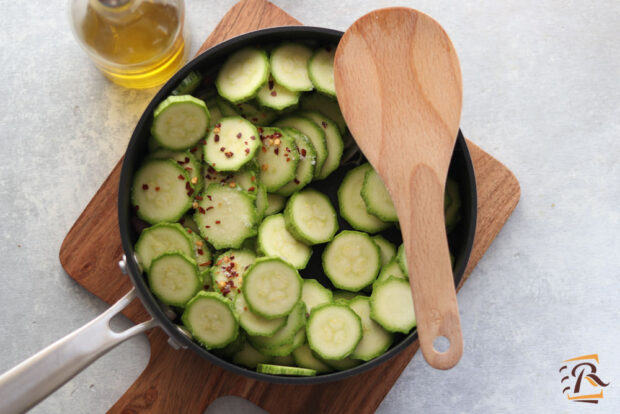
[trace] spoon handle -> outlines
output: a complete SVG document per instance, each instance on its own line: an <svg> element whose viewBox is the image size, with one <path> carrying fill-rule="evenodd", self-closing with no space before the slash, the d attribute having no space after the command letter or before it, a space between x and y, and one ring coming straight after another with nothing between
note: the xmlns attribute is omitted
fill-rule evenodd
<svg viewBox="0 0 620 414"><path fill-rule="evenodd" d="M463 349L463 343L457 301L445 227L444 208L444 180L440 180L435 170L425 164L420 164L414 168L409 178L410 192L409 204L406 209L401 209L404 222L402 228L418 330L420 344L425 360L433 367L439 369L448 369L457 364L461 357ZM444 352L437 351L434 346L434 341L440 335L450 340L449 348Z"/></svg>

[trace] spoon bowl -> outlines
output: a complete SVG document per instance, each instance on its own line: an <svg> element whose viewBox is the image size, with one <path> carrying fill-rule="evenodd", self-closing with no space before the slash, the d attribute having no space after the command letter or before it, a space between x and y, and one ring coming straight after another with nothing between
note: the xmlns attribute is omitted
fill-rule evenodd
<svg viewBox="0 0 620 414"><path fill-rule="evenodd" d="M335 84L340 107L350 130L360 148L383 180L391 196L397 211L404 241L421 349L427 362L437 369L448 369L457 364L462 354L462 336L447 239L443 206L445 182L459 127L462 99L462 82L458 58L450 40L441 26L429 16L410 8L389 8L374 11L358 19L345 33L337 48L334 65ZM446 352L437 351L433 344L439 335L451 342Z"/></svg>

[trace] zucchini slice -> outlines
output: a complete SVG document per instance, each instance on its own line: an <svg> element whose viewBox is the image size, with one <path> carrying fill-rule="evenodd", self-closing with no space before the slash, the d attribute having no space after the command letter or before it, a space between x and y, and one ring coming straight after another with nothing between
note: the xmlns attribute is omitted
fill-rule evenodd
<svg viewBox="0 0 620 414"><path fill-rule="evenodd" d="M234 300L234 306L241 326L249 335L258 336L270 336L283 327L288 318L284 317L273 319L268 319L254 313L250 310L243 295L237 295Z"/></svg>
<svg viewBox="0 0 620 414"><path fill-rule="evenodd" d="M355 349L362 337L362 330L361 321L359 317L355 312L345 305L331 304L326 304L314 308L309 317L306 328L308 341L310 348L322 358L333 359L342 359L350 355Z"/></svg>
<svg viewBox="0 0 620 414"><path fill-rule="evenodd" d="M301 298L306 307L307 316L314 307L327 303L331 303L333 300L333 296L332 291L324 287L315 279L303 279L302 295Z"/></svg>
<svg viewBox="0 0 620 414"><path fill-rule="evenodd" d="M152 260L164 253L171 252L179 252L191 257L193 250L193 246L192 238L180 224L176 223L160 223L143 230L135 246L135 253L141 268L145 271L149 270Z"/></svg>
<svg viewBox="0 0 620 414"><path fill-rule="evenodd" d="M237 337L239 333L238 323L230 302L218 293L201 291L196 294L187 304L184 312L182 318L183 323L191 333L194 339L199 342L208 349L223 348L234 341Z"/></svg>
<svg viewBox="0 0 620 414"><path fill-rule="evenodd" d="M134 175L131 197L134 208L138 217L151 224L155 224L159 222L177 222L192 205L192 197L194 190L191 185L188 173L174 161L169 159L163 160L154 159L146 161Z"/></svg>
<svg viewBox="0 0 620 414"><path fill-rule="evenodd" d="M267 206L264 212L264 216L268 216L273 215L278 213L285 207L286 199L284 196L278 194L268 193L267 196Z"/></svg>
<svg viewBox="0 0 620 414"><path fill-rule="evenodd" d="M338 229L337 216L335 210L327 196L313 189L306 189L294 194L288 201L284 213L284 217L287 230L297 239L308 245L314 245L328 242L333 239L334 235Z"/></svg>
<svg viewBox="0 0 620 414"><path fill-rule="evenodd" d="M268 336L249 336L248 338L257 349L262 351L271 350L293 344L297 342L299 331L303 331L306 323L305 307L302 301L296 303L286 319L286 324L272 335ZM284 356L290 354L292 348L288 353L277 352L272 356ZM297 347L304 343L305 338L305 334L303 338ZM284 351L283 347L280 351Z"/></svg>
<svg viewBox="0 0 620 414"><path fill-rule="evenodd" d="M291 264L297 269L303 269L307 265L312 253L312 248L294 238L292 234L287 230L284 218L282 214L278 214L269 216L263 220L258 229L258 245L259 249L264 255L278 257Z"/></svg>
<svg viewBox="0 0 620 414"><path fill-rule="evenodd" d="M152 262L148 272L148 279L150 288L154 295L162 302L168 305L182 307L198 292L202 285L198 272L195 261L189 257L181 253L175 252L165 253L155 258Z"/></svg>
<svg viewBox="0 0 620 414"><path fill-rule="evenodd" d="M370 317L370 298L363 296L358 296L350 302L349 307L360 317L362 326L362 338L351 355L352 358L368 361L384 353L389 348L393 341L393 335L385 330Z"/></svg>
<svg viewBox="0 0 620 414"><path fill-rule="evenodd" d="M402 270L396 259L393 259L384 266L383 266L377 278L375 283L387 280L388 278L393 277L401 279L408 280L408 275L402 271Z"/></svg>
<svg viewBox="0 0 620 414"><path fill-rule="evenodd" d="M398 217L390 195L380 176L378 174L372 167L366 171L361 191L361 196L366 206L367 211L371 214L386 222L398 222Z"/></svg>
<svg viewBox="0 0 620 414"><path fill-rule="evenodd" d="M338 190L338 196L340 212L341 216L354 228L358 230L373 234L390 227L390 223L385 222L373 215L368 213L362 196L360 195L366 172L373 168L367 163L355 168L349 171L343 180Z"/></svg>
<svg viewBox="0 0 620 414"><path fill-rule="evenodd" d="M281 111L297 105L300 97L300 92L295 91L291 91L276 82L271 77L268 82L260 89L257 96L257 100L260 105L273 109L277 111Z"/></svg>
<svg viewBox="0 0 620 414"><path fill-rule="evenodd" d="M325 273L335 287L346 290L356 292L373 283L376 278L380 268L380 252L378 247L366 233L354 231L342 231L329 243L323 253L323 268Z"/></svg>
<svg viewBox="0 0 620 414"><path fill-rule="evenodd" d="M335 122L337 124L341 134L344 135L347 129L346 124L339 107L337 100L320 93L313 93L311 94L307 94L302 97L300 104L302 109L310 111L316 111L324 115Z"/></svg>
<svg viewBox="0 0 620 414"><path fill-rule="evenodd" d="M314 53L309 61L309 76L316 90L332 97L336 97L336 93L334 79L334 59L336 48L334 47L323 47L314 51Z"/></svg>
<svg viewBox="0 0 620 414"><path fill-rule="evenodd" d="M394 245L390 242L380 235L376 235L371 238L375 243L379 247L381 255L381 265L384 266L394 258L396 254L396 249Z"/></svg>
<svg viewBox="0 0 620 414"><path fill-rule="evenodd" d="M404 243L401 243L401 244L398 249L398 251L396 257L397 262L401 269L404 274L408 274L408 267L406 255L404 248Z"/></svg>
<svg viewBox="0 0 620 414"><path fill-rule="evenodd" d="M287 127L295 128L307 137L311 142L314 147L316 154L316 163L314 166L314 174L315 176L319 174L328 155L325 134L325 132L320 128L310 119L299 116L288 116L278 121L273 125L280 128Z"/></svg>
<svg viewBox="0 0 620 414"><path fill-rule="evenodd" d="M320 128L325 132L327 156L321 168L321 169L315 177L316 180L324 179L339 167L343 152L344 144L340 133L338 127L335 122L317 112L308 111L299 114L312 120Z"/></svg>
<svg viewBox="0 0 620 414"><path fill-rule="evenodd" d="M198 226L202 237L217 249L230 248L239 248L245 239L256 235L257 216L254 198L247 193L234 188L222 186L218 184L210 184L201 196L201 200L197 202L194 220Z"/></svg>
<svg viewBox="0 0 620 414"><path fill-rule="evenodd" d="M392 332L400 332L405 334L409 333L412 328L416 326L416 321L411 290L408 281L395 277L391 277L386 280L379 282L374 285L370 300L370 314L371 318L382 326L386 330Z"/></svg>
<svg viewBox="0 0 620 414"><path fill-rule="evenodd" d="M283 127L282 130L288 135L295 139L295 143L299 156L299 160L294 179L279 189L277 193L283 196L289 196L295 192L300 190L312 181L314 174L314 170L316 162L316 151L312 143L304 134L293 128L287 127Z"/></svg>
<svg viewBox="0 0 620 414"><path fill-rule="evenodd" d="M262 144L261 150L258 153L257 160L260 170L260 181L265 187L268 192L274 192L282 187L295 178L296 171L299 160L299 154L296 147L294 138L283 132L281 129L268 127L259 128L260 139Z"/></svg>
<svg viewBox="0 0 620 414"><path fill-rule="evenodd" d="M151 130L152 135L162 147L172 150L184 150L189 148L196 144L199 140L205 136L210 120L210 115L206 105L203 101L190 95L182 95L180 96L170 96L158 105L153 114L154 119Z"/></svg>
<svg viewBox="0 0 620 414"><path fill-rule="evenodd" d="M226 61L219 71L215 82L219 95L234 103L242 102L253 98L267 81L269 76L269 62L265 51L251 47L247 47L232 54Z"/></svg>
<svg viewBox="0 0 620 414"><path fill-rule="evenodd" d="M279 46L272 51L270 59L271 71L273 78L281 85L291 91L309 91L315 87L309 77L308 68L308 64L312 54L312 50L304 45L292 43L286 43Z"/></svg>
<svg viewBox="0 0 620 414"><path fill-rule="evenodd" d="M296 269L289 264L277 258L271 257L259 258L246 272L243 283L242 292L251 311L268 319L275 319L289 314L298 302L301 296L302 280Z"/></svg>
<svg viewBox="0 0 620 414"><path fill-rule="evenodd" d="M241 293L241 289L243 284L243 278L248 269L256 261L256 256L253 252L243 249L241 250L230 250L223 253L218 256L211 270L211 279L214 291L221 293L225 297L232 300Z"/></svg>
<svg viewBox="0 0 620 414"><path fill-rule="evenodd" d="M302 368L312 369L316 371L316 373L327 373L332 371L332 368L324 362L315 356L310 348L307 344L303 344L292 352L296 365Z"/></svg>
<svg viewBox="0 0 620 414"><path fill-rule="evenodd" d="M159 159L171 159L175 161L189 174L190 182L196 193L200 192L203 187L202 164L190 151L172 151L164 149L159 149L150 154L148 158Z"/></svg>
<svg viewBox="0 0 620 414"><path fill-rule="evenodd" d="M288 376L314 376L318 373L315 370L311 369L295 367L284 366L265 364L258 364L257 368L257 372L266 374Z"/></svg>
<svg viewBox="0 0 620 414"><path fill-rule="evenodd" d="M263 354L258 351L247 342L245 342L242 349L238 352L233 355L233 362L238 365L241 365L251 369L255 369L259 364L263 364L271 362L272 357Z"/></svg>
<svg viewBox="0 0 620 414"><path fill-rule="evenodd" d="M226 118L222 118L209 134L204 147L204 161L217 171L237 171L244 165L252 160L260 144L258 131L252 123L240 117L230 117Z"/></svg>

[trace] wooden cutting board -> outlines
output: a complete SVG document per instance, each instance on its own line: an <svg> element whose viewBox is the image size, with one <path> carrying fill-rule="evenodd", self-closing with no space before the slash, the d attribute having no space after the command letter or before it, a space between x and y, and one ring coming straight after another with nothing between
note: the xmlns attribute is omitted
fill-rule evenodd
<svg viewBox="0 0 620 414"><path fill-rule="evenodd" d="M278 385L255 381L226 371L208 362L190 351L173 349L167 343L167 336L158 328L147 333L151 346L150 361L142 374L109 411L113 413L135 414L142 413L202 413L211 402L220 396L235 395L251 401L271 413L373 413L419 348L417 342L388 362L355 377L323 385ZM82 286L110 304L114 303L132 287L130 280L119 271L117 263L123 254L117 220L117 189L121 167L120 160L67 235L60 250L60 261L66 272ZM478 219L474 245L468 267L460 284L460 288L502 227L518 203L520 192L518 181L506 167L468 140L476 174L478 195ZM224 40L249 31L272 26L297 25L302 24L271 3L264 0L243 0L235 5L224 17L200 49L199 53ZM146 320L150 317L138 301L134 301L123 313L136 323Z"/></svg>

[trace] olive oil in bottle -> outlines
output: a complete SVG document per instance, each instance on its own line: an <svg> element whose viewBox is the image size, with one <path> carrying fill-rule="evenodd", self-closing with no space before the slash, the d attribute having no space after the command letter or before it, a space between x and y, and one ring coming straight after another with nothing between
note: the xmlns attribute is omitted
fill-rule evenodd
<svg viewBox="0 0 620 414"><path fill-rule="evenodd" d="M74 32L98 68L110 79L117 84L131 88L147 88L157 86L169 79L186 62L189 51L189 40L184 22L184 5L182 0L175 1L137 0L73 0L71 10Z"/></svg>

